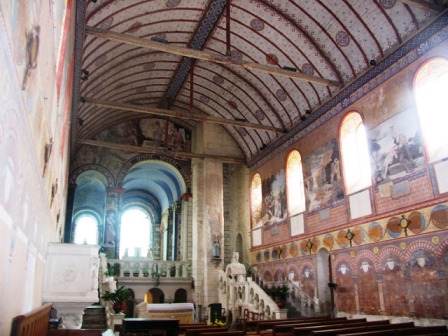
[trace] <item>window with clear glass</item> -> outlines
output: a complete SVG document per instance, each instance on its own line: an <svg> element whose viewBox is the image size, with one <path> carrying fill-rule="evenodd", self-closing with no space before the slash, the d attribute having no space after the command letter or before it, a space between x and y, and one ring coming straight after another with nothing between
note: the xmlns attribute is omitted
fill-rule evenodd
<svg viewBox="0 0 448 336"><path fill-rule="evenodd" d="M366 188L371 185L371 166L369 154L369 149L366 131L360 114L356 112L350 112L343 118L340 129L340 145L341 149L344 179L346 194L349 195Z"/></svg>
<svg viewBox="0 0 448 336"><path fill-rule="evenodd" d="M434 58L424 64L417 73L414 82L415 95L422 133L424 141L426 145L429 161L432 162L448 157L448 133L446 129L448 118L448 105L446 102L446 94L448 86L448 60L441 58Z"/></svg>
<svg viewBox="0 0 448 336"><path fill-rule="evenodd" d="M98 223L97 219L93 216L89 214L80 214L75 220L74 238L73 241L76 244L85 244L94 245L98 244Z"/></svg>
<svg viewBox="0 0 448 336"><path fill-rule="evenodd" d="M252 179L250 191L251 202L251 206L252 226L255 227L262 220L261 216L262 212L262 183L260 174L256 173Z"/></svg>
<svg viewBox="0 0 448 336"><path fill-rule="evenodd" d="M287 161L287 168L286 172L287 184L287 199L289 217L295 215L305 211L305 200L304 187L302 166L301 155L297 150L293 150L288 156Z"/></svg>
<svg viewBox="0 0 448 336"><path fill-rule="evenodd" d="M121 219L120 240L120 247L119 254L120 258L127 257L146 257L150 246L151 236L150 238L151 230L150 232L151 223L148 214L143 210L139 208L131 208L124 212Z"/></svg>

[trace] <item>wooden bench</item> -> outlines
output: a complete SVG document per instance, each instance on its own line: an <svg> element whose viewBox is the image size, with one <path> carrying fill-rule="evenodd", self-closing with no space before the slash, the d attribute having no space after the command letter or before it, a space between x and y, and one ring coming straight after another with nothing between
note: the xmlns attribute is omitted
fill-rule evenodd
<svg viewBox="0 0 448 336"><path fill-rule="evenodd" d="M207 332L201 333L201 336L240 336L245 335L245 332L243 331L222 331L224 332L219 332L209 333Z"/></svg>
<svg viewBox="0 0 448 336"><path fill-rule="evenodd" d="M180 323L179 326L179 331L180 333L184 333L187 329L194 328L202 328L207 327L207 326L206 322L196 322L192 323Z"/></svg>
<svg viewBox="0 0 448 336"><path fill-rule="evenodd" d="M52 303L48 303L37 308L26 314L19 315L14 318L12 322L11 331L10 335L13 336L100 336L106 330L92 329L49 329L49 324L51 313Z"/></svg>
<svg viewBox="0 0 448 336"><path fill-rule="evenodd" d="M280 323L285 323L301 321L306 320L310 320L323 319L327 319L332 318L329 316L324 316L320 317L305 317L293 318L289 318L270 320L248 320L244 321L243 328L243 330L247 332L252 331L256 331L257 335L259 332L259 324ZM270 328L265 328L268 329L272 329L272 327Z"/></svg>
<svg viewBox="0 0 448 336"><path fill-rule="evenodd" d="M348 324L352 325L357 323L359 324L367 322L367 318L351 319L341 319L335 318L333 319L324 320L316 321L303 321L299 323L295 323L274 325L272 331L272 336L283 336L292 335L293 330L294 328L305 327L328 325ZM266 335L263 331L261 335Z"/></svg>
<svg viewBox="0 0 448 336"><path fill-rule="evenodd" d="M448 328L443 325L441 326L417 326L410 328L395 328L386 330L376 331L370 331L354 333L338 334L336 335L341 336L369 336L392 335L448 335ZM391 324L391 326L395 326L395 324Z"/></svg>
<svg viewBox="0 0 448 336"><path fill-rule="evenodd" d="M314 326L309 326L294 328L292 334L293 336L314 335L315 332L317 332L329 330L333 330L349 328L356 328L349 324L339 323L341 324L326 325ZM377 326L386 326L390 325L390 320L379 320L377 321L357 322L361 324L355 327Z"/></svg>
<svg viewBox="0 0 448 336"><path fill-rule="evenodd" d="M223 332L228 331L227 327L216 326L212 325L210 325L200 328L189 328L185 330L185 336L201 336L201 333L212 333Z"/></svg>
<svg viewBox="0 0 448 336"><path fill-rule="evenodd" d="M404 328L409 328L414 327L414 322L409 322L393 324L387 323L389 324L372 324L371 322L362 326L353 327L349 327L345 326L346 327L335 328L331 327L323 330L313 330L306 335L321 336L334 336L338 334L351 333L370 331L389 330Z"/></svg>
<svg viewBox="0 0 448 336"><path fill-rule="evenodd" d="M314 317L302 318L279 320L258 321L256 325L256 333L258 334L262 334L262 332L271 329L273 329L274 326L278 324L289 324L307 322L313 322L322 321L333 320L335 319L327 316L323 316L325 317ZM347 320L347 318L345 317L337 318L337 319L342 320Z"/></svg>

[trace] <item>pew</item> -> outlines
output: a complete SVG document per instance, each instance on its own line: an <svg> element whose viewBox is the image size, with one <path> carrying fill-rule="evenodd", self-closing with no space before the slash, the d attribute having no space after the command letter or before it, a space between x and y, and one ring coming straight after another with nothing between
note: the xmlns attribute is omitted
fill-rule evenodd
<svg viewBox="0 0 448 336"><path fill-rule="evenodd" d="M248 320L244 321L243 328L243 329L246 333L250 331L256 331L257 334L262 330L268 329L272 329L272 326L267 328L263 327L261 330L258 325L268 325L271 323L277 324L278 323L288 323L299 322L304 320L308 320L313 321L311 320L325 319L329 319L332 317L328 316L323 316L321 317L307 317L289 318L270 320Z"/></svg>
<svg viewBox="0 0 448 336"><path fill-rule="evenodd" d="M256 333L258 334L262 334L264 330L265 331L271 329L273 329L274 325L281 324L289 324L307 322L314 322L332 320L338 319L336 320L347 320L347 317L333 318L326 316L324 317L313 317L301 318L293 319L279 320L257 321L260 322L256 324Z"/></svg>
<svg viewBox="0 0 448 336"><path fill-rule="evenodd" d="M326 324L322 323L321 325L313 326L307 326L297 327L293 328L292 333L293 336L297 336L310 335L314 332L321 331L341 329L348 328L356 328L350 324L345 324L346 321L343 321L337 324ZM379 320L377 321L355 322L359 325L356 327L375 326L385 326L390 325L390 320Z"/></svg>
<svg viewBox="0 0 448 336"><path fill-rule="evenodd" d="M209 325L210 326L205 326L201 328L189 328L185 330L185 336L201 336L201 333L215 333L228 331L227 327L223 327L219 326Z"/></svg>
<svg viewBox="0 0 448 336"><path fill-rule="evenodd" d="M292 335L293 328L306 327L310 327L314 326L318 327L324 325L334 325L345 324L343 325L350 324L350 325L357 324L361 324L367 322L367 318L351 319L340 319L336 318L332 319L308 322L310 321L303 321L298 323L282 324L274 325L272 331L271 336L283 336ZM262 335L269 336L263 332L262 331Z"/></svg>
<svg viewBox="0 0 448 336"><path fill-rule="evenodd" d="M187 330L185 329L196 328L202 328L207 326L206 322L194 322L192 323L180 323L179 326L179 333L183 333Z"/></svg>
<svg viewBox="0 0 448 336"><path fill-rule="evenodd" d="M220 332L216 332L212 333L205 332L201 333L201 336L240 336L245 335L245 332L243 331L224 331Z"/></svg>
<svg viewBox="0 0 448 336"><path fill-rule="evenodd" d="M101 336L105 330L93 329L49 329L49 324L51 313L52 303L48 303L37 308L26 314L19 315L13 318L10 335L13 336Z"/></svg>
<svg viewBox="0 0 448 336"><path fill-rule="evenodd" d="M395 328L387 330L375 331L371 331L352 333L336 334L339 336L369 336L392 335L422 335L420 336L427 335L448 335L448 328L444 325L439 326L417 326L409 328ZM396 324L391 324L392 327Z"/></svg>
<svg viewBox="0 0 448 336"><path fill-rule="evenodd" d="M407 328L415 327L413 322L404 322L406 323L389 324L391 323L385 324L366 324L362 326L353 327L349 327L345 326L339 328L335 328L331 327L326 329L320 330L313 330L306 335L321 336L335 336L339 334L360 332L369 331L392 330L394 329Z"/></svg>

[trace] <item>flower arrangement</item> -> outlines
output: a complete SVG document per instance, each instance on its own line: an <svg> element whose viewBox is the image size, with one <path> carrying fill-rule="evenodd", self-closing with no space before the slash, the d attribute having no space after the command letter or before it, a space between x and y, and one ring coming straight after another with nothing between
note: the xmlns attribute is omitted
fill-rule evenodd
<svg viewBox="0 0 448 336"><path fill-rule="evenodd" d="M214 323L213 324L213 325L220 326L221 326L221 327L226 325L227 324L223 321L219 319L215 319Z"/></svg>

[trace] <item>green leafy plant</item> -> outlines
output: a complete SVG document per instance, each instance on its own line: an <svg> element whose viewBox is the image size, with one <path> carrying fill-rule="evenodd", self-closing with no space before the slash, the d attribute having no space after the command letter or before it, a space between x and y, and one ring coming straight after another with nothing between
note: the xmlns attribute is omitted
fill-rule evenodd
<svg viewBox="0 0 448 336"><path fill-rule="evenodd" d="M160 284L160 278L162 274L156 271L153 271L151 274L153 280L155 280L155 286L159 286Z"/></svg>
<svg viewBox="0 0 448 336"><path fill-rule="evenodd" d="M251 265L247 264L245 265L246 271L246 277L251 277L253 273L253 269Z"/></svg>
<svg viewBox="0 0 448 336"><path fill-rule="evenodd" d="M287 299L290 295L290 291L288 286L287 285L283 285L280 287L276 288L272 290L272 297L275 302L276 300L277 305L281 308L285 306Z"/></svg>
<svg viewBox="0 0 448 336"><path fill-rule="evenodd" d="M115 264L109 264L108 262L107 267L107 269L105 273L106 277L113 276L117 275L117 267L115 267L119 265Z"/></svg>
<svg viewBox="0 0 448 336"><path fill-rule="evenodd" d="M285 285L283 285L277 289L275 294L277 299L282 301L286 301L289 297L290 295L289 291L289 287Z"/></svg>
<svg viewBox="0 0 448 336"><path fill-rule="evenodd" d="M120 312L123 308L123 304L127 301L134 301L133 295L131 290L125 286L121 286L121 287L116 289L114 292L106 291L105 292L101 297L104 301L109 301L113 303L113 307L116 312Z"/></svg>

